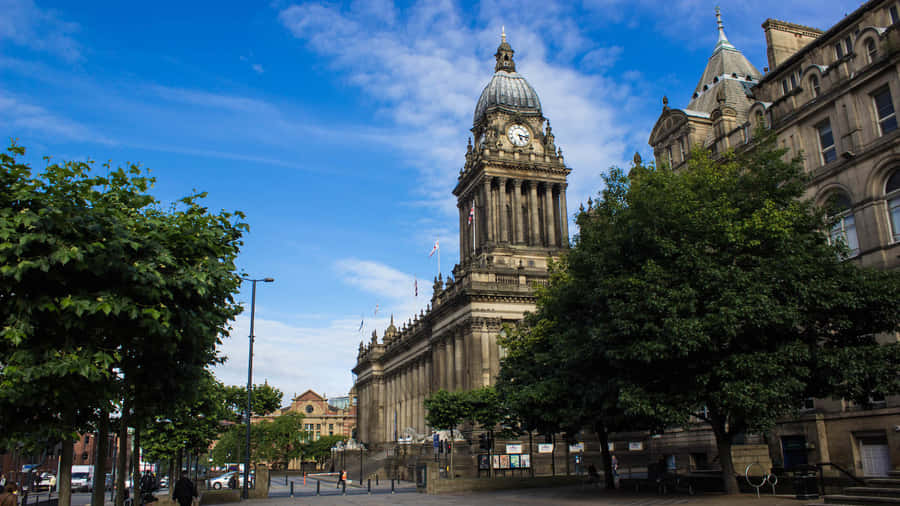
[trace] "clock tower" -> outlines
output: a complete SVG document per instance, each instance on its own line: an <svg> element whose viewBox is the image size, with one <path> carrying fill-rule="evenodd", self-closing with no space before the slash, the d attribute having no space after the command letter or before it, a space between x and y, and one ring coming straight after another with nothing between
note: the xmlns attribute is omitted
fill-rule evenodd
<svg viewBox="0 0 900 506"><path fill-rule="evenodd" d="M495 56L495 72L477 102L472 129L474 144L469 140L465 164L460 172L457 185L453 191L458 200L460 227L460 265L463 269L472 264L500 267L546 269L547 259L568 246L568 226L566 196L566 178L571 170L565 166L561 149L556 146L549 121L543 116L538 95L524 77L516 72L514 51L507 41L505 31Z"/></svg>

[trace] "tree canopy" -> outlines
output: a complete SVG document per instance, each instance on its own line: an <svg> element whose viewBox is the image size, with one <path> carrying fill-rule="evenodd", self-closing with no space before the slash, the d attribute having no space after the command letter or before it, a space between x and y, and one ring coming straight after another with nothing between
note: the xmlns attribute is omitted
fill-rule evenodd
<svg viewBox="0 0 900 506"><path fill-rule="evenodd" d="M752 149L712 159L699 149L679 172L637 165L627 174L616 168L605 176L606 187L598 199L577 215L579 235L533 315L507 345L510 353L503 368L516 364L523 373L506 376L512 401L541 410L546 395L595 399L574 409L606 424L619 416L648 423L684 424L695 415L710 423L717 442L727 492L737 492L730 447L736 435L750 431L767 431L778 418L793 413L807 396L846 396L864 401L870 392L897 393L900 344L878 345L876 335L900 329L900 274L863 268L844 258L841 244L830 245L825 233L830 227L825 212L803 197L806 181L799 159L790 160L774 145L774 136L765 134ZM551 377L529 370L522 357L532 355Z"/></svg>

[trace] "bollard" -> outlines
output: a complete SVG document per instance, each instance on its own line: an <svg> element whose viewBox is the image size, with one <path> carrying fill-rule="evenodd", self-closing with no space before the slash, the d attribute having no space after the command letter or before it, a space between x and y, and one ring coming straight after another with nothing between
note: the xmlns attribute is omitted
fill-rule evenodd
<svg viewBox="0 0 900 506"><path fill-rule="evenodd" d="M394 494L394 479L391 479L391 494Z"/></svg>
<svg viewBox="0 0 900 506"><path fill-rule="evenodd" d="M303 477L303 485L306 486L306 476L307 476L306 472L304 472Z"/></svg>
<svg viewBox="0 0 900 506"><path fill-rule="evenodd" d="M285 486L289 485L288 484L288 479L287 474L286 472L284 477L285 481Z"/></svg>
<svg viewBox="0 0 900 506"><path fill-rule="evenodd" d="M375 476L376 486L376 488L379 484L379 481L377 473Z"/></svg>
<svg viewBox="0 0 900 506"><path fill-rule="evenodd" d="M371 495L371 479L368 479L367 482L367 490L369 495Z"/></svg>
<svg viewBox="0 0 900 506"><path fill-rule="evenodd" d="M344 479L342 482L342 495L346 495L346 482Z"/></svg>
<svg viewBox="0 0 900 506"><path fill-rule="evenodd" d="M290 483L290 497L293 498L294 496L294 484L293 479Z"/></svg>
<svg viewBox="0 0 900 506"><path fill-rule="evenodd" d="M320 495L320 482L317 478L316 494L317 496Z"/></svg>

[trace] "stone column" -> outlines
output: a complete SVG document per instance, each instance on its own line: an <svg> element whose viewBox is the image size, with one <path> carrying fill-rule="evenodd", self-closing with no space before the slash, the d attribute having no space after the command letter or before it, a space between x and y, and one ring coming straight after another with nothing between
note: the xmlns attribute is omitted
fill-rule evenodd
<svg viewBox="0 0 900 506"><path fill-rule="evenodd" d="M560 212L561 216L561 231L562 239L561 244L564 246L568 246L569 237L568 230L568 219L566 197L566 184L560 184L559 187Z"/></svg>
<svg viewBox="0 0 900 506"><path fill-rule="evenodd" d="M540 245L540 236L538 210L539 204L537 182L535 181L529 181L529 211L531 222L529 244L535 246Z"/></svg>
<svg viewBox="0 0 900 506"><path fill-rule="evenodd" d="M463 261L467 256L468 250L466 246L466 233L467 229L465 225L465 220L464 216L466 213L464 202L460 202L458 206L459 210L459 238L460 260Z"/></svg>
<svg viewBox="0 0 900 506"><path fill-rule="evenodd" d="M454 337L455 341L454 349L455 353L455 370L456 382L455 384L456 388L461 390L468 388L464 375L464 358L463 339L463 335L461 331L457 330Z"/></svg>
<svg viewBox="0 0 900 506"><path fill-rule="evenodd" d="M488 386L490 383L490 371L491 363L490 342L488 334L484 332L478 332L475 336L480 339L481 345L482 376L481 381L481 385L478 386Z"/></svg>
<svg viewBox="0 0 900 506"><path fill-rule="evenodd" d="M445 379L448 391L453 391L455 384L455 368L454 364L455 360L454 342L453 341L452 336L444 336L446 344L446 358L445 362L447 366L446 369L446 379Z"/></svg>
<svg viewBox="0 0 900 506"><path fill-rule="evenodd" d="M523 231L523 222L521 208L521 189L522 181L519 179L512 179L512 186L512 211L513 221L511 225L513 226L513 242L516 244L520 244L524 242Z"/></svg>
<svg viewBox="0 0 900 506"><path fill-rule="evenodd" d="M482 193L484 201L483 210L484 208L484 217L483 221L484 225L484 235L486 243L494 241L492 226L491 228L493 218L490 214L491 206L492 203L490 198L491 194L491 177L484 176L483 183Z"/></svg>
<svg viewBox="0 0 900 506"><path fill-rule="evenodd" d="M547 231L548 246L556 246L556 219L557 213L555 209L553 190L552 185L548 184L545 187L545 224Z"/></svg>
<svg viewBox="0 0 900 506"><path fill-rule="evenodd" d="M424 393L424 397L429 396L433 391L431 388L431 384L432 364L431 360L426 357L424 364L424 374L427 381L425 382L426 387ZM423 404L422 414L423 412L423 429L427 429L427 424L424 418L426 412Z"/></svg>
<svg viewBox="0 0 900 506"><path fill-rule="evenodd" d="M509 227L507 211L507 199L506 194L507 178L498 178L499 184L498 194L499 196L500 232L500 236L499 243L509 243Z"/></svg>

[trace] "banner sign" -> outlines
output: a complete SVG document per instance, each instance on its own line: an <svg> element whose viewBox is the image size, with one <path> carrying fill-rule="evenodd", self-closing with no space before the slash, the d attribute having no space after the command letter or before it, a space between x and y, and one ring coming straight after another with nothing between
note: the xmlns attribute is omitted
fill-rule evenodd
<svg viewBox="0 0 900 506"><path fill-rule="evenodd" d="M486 470L489 462L492 468L496 470L527 469L530 468L530 454L511 454L493 455L491 460L487 454L480 454L478 457L478 466L480 470Z"/></svg>
<svg viewBox="0 0 900 506"><path fill-rule="evenodd" d="M553 444L538 444L538 453L552 453L553 451Z"/></svg>
<svg viewBox="0 0 900 506"><path fill-rule="evenodd" d="M584 451L584 442L580 442L569 446L569 451L575 453Z"/></svg>
<svg viewBox="0 0 900 506"><path fill-rule="evenodd" d="M639 441L637 442L629 442L629 448L628 446L629 451L642 451L643 449L643 442Z"/></svg>
<svg viewBox="0 0 900 506"><path fill-rule="evenodd" d="M522 452L522 444L518 443L520 444L506 444L506 453L509 454L521 454Z"/></svg>

